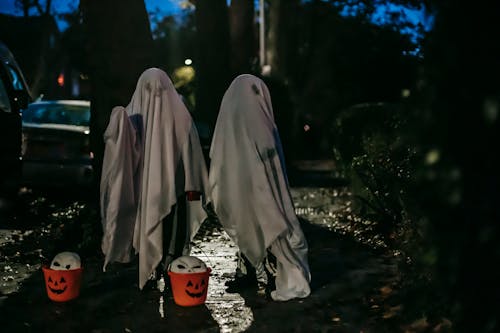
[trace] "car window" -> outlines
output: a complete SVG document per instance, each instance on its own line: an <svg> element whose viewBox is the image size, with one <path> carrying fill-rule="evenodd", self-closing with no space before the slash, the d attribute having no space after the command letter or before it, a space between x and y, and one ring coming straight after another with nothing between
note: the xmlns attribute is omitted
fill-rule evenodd
<svg viewBox="0 0 500 333"><path fill-rule="evenodd" d="M11 108L10 104L9 97L6 90L3 82L1 78L0 80L0 110L6 112L11 112Z"/></svg>
<svg viewBox="0 0 500 333"><path fill-rule="evenodd" d="M25 110L23 110L22 115L23 122L28 123L32 123L45 124L43 123L84 126L89 126L90 116L90 108L85 106L54 104L32 104Z"/></svg>

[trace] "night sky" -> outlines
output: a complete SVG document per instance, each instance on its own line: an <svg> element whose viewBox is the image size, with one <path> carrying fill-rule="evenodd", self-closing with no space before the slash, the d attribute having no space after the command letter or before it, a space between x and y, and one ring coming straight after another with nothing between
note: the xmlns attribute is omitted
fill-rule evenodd
<svg viewBox="0 0 500 333"><path fill-rule="evenodd" d="M173 0L145 0L147 11L151 14L157 11L162 15L172 15L178 13L182 10L179 5L179 1ZM78 6L79 0L52 0L52 9L54 13L63 13L72 11ZM10 14L17 15L22 15L22 12L15 7L15 0L0 0L0 13ZM63 30L67 27L64 22L59 20L58 23L60 29ZM43 5L44 1L42 0L41 2Z"/></svg>
<svg viewBox="0 0 500 333"><path fill-rule="evenodd" d="M176 0L145 0L146 8L150 16L156 13L160 15L173 15L177 14L182 10L179 5L180 1ZM428 30L431 28L432 20L426 17L424 10L410 10L404 9L408 21L415 23L420 23ZM52 9L54 13L62 13L74 10L77 6L79 2L78 0L52 0ZM0 0L0 13L4 13L18 15L22 15L21 11L16 9L14 4L16 0ZM388 4L387 6L379 8L373 19L376 23L384 24L388 12L392 10L398 10L399 8ZM66 27L64 21L58 21L59 28L63 31ZM256 5L258 5L258 1L256 1ZM406 31L411 34L411 31ZM43 0L40 2L44 3Z"/></svg>

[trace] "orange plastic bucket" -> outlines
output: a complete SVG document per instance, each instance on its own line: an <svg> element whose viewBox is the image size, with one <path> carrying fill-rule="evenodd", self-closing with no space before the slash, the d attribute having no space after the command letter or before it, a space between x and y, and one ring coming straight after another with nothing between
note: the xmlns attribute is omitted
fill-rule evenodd
<svg viewBox="0 0 500 333"><path fill-rule="evenodd" d="M57 302L63 302L71 300L79 296L80 292L81 280L83 268L81 268L70 270L54 270L44 266L42 267L47 294L50 299Z"/></svg>
<svg viewBox="0 0 500 333"><path fill-rule="evenodd" d="M174 300L177 305L184 306L194 306L204 304L206 300L208 288L208 282L211 270L209 267L206 272L194 273L179 273L168 271L170 279Z"/></svg>

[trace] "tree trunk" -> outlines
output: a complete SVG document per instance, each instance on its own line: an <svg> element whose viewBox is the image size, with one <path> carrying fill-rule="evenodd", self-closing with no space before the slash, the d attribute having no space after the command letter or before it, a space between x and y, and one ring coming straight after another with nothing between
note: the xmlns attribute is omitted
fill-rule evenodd
<svg viewBox="0 0 500 333"><path fill-rule="evenodd" d="M442 151L439 165L451 162L455 175L456 189L442 181L433 180L433 184L447 184L450 198L431 196L435 200L429 211L433 233L430 238L436 239L438 250L438 269L442 290L446 291L450 300L447 304L454 312L455 320L453 324L457 332L498 332L500 328L498 317L500 306L499 271L493 268L500 260L499 243L500 239L498 199L500 195L500 162L497 149L492 144L499 141L500 123L498 118L500 82L496 79L500 74L498 36L494 27L498 25L500 14L493 3L484 0L467 7L461 2L449 1L436 2L438 10L430 47L426 52L427 68L429 79L434 85L433 115L435 127L425 133L434 133L434 145L440 144ZM430 187L422 197L439 192Z"/></svg>
<svg viewBox="0 0 500 333"><path fill-rule="evenodd" d="M195 117L205 122L213 129L215 124L222 97L228 86L230 78L229 35L227 5L225 0L198 0L196 3L196 11L195 15L197 32L197 57L194 65L196 69L197 84Z"/></svg>
<svg viewBox="0 0 500 333"><path fill-rule="evenodd" d="M23 13L23 15L25 18L29 16L30 2L29 0L16 0L16 6L20 7L22 9Z"/></svg>
<svg viewBox="0 0 500 333"><path fill-rule="evenodd" d="M104 149L103 134L107 126L112 108L118 105L126 106L129 102L138 78L143 71L152 65L152 40L148 16L143 0L122 0L118 3L112 0L80 0L80 6L83 16L83 21L86 38L86 49L91 87L91 148L94 153L94 166L96 174L96 191L98 192Z"/></svg>
<svg viewBox="0 0 500 333"><path fill-rule="evenodd" d="M251 72L256 56L256 41L254 31L254 0L232 0L230 5L229 14L231 45L231 68L233 72L238 74Z"/></svg>
<svg viewBox="0 0 500 333"><path fill-rule="evenodd" d="M44 15L45 13L41 5L38 0L36 0L32 2L32 4L38 11L39 15Z"/></svg>
<svg viewBox="0 0 500 333"><path fill-rule="evenodd" d="M270 87L273 99L273 104L275 112L275 120L278 126L287 158L287 163L296 158L298 145L296 132L299 127L298 122L299 113L295 103L298 103L291 98L295 89L297 96L303 89L302 82L294 82L291 73L296 72L298 68L292 68L291 58L293 54L297 53L297 35L295 19L299 12L299 0L267 0L266 31L266 64L270 66L270 72L266 74L269 76L266 81Z"/></svg>
<svg viewBox="0 0 500 333"><path fill-rule="evenodd" d="M50 12L52 0L46 0L45 13L45 14L49 15L47 14L50 14Z"/></svg>
<svg viewBox="0 0 500 333"><path fill-rule="evenodd" d="M267 35L266 64L271 66L271 75L283 78L285 75L285 67L287 51L287 42L289 31L286 30L288 26L287 18L288 10L291 4L289 2L281 0L272 0L274 1L269 1L267 23L268 28Z"/></svg>

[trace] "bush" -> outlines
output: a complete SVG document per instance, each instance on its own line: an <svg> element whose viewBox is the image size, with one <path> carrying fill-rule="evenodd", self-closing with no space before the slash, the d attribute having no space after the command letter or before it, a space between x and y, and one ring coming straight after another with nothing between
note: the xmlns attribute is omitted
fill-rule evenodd
<svg viewBox="0 0 500 333"><path fill-rule="evenodd" d="M336 162L344 167L344 172L351 182L351 189L356 200L355 205L356 210L363 217L371 220L377 224L376 230L389 238L393 235L408 217L407 206L411 200L407 198L407 191L415 166L416 150L409 146L405 130L408 122L409 110L402 105L379 104L365 104L354 106L340 113L335 125L334 141L336 145L334 149Z"/></svg>

